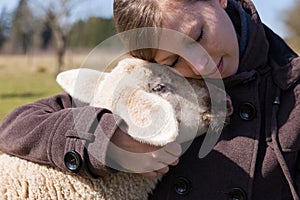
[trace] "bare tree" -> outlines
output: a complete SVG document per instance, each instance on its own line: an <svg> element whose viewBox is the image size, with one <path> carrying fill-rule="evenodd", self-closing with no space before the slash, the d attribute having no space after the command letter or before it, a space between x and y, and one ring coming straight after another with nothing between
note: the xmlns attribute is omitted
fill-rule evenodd
<svg viewBox="0 0 300 200"><path fill-rule="evenodd" d="M8 37L10 28L9 15L7 12L5 7L1 10L0 17L0 51L2 47L6 41Z"/></svg>
<svg viewBox="0 0 300 200"><path fill-rule="evenodd" d="M30 47L31 47L32 43L33 36L34 30L34 20L31 9L30 9L28 5L27 0L20 0L20 1L16 10L13 17L13 36L15 49L19 49L19 46L23 47L22 48L22 53L27 54Z"/></svg>
<svg viewBox="0 0 300 200"><path fill-rule="evenodd" d="M64 58L66 51L68 38L71 27L71 19L70 19L72 11L84 1L76 0L53 0L49 1L39 0L29 0L33 7L35 7L37 11L39 10L44 19L50 26L53 34L57 58L57 73L60 72L64 63Z"/></svg>

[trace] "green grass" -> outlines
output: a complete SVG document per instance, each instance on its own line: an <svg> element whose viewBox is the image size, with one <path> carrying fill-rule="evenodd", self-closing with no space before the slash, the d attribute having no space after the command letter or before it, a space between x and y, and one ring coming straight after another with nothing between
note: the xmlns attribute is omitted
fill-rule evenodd
<svg viewBox="0 0 300 200"><path fill-rule="evenodd" d="M51 96L58 93L63 90L56 84L55 78L53 74L45 73L35 73L17 72L12 74L10 73L1 73L0 76L0 123L7 114L9 114L15 107L26 104L31 103L39 99Z"/></svg>
<svg viewBox="0 0 300 200"><path fill-rule="evenodd" d="M14 109L19 106L31 103L37 100L55 95L63 91L58 85L55 80L56 62L55 54L51 53L45 54L34 54L26 55L0 55L0 122ZM89 52L84 53L74 54L71 53L66 55L65 60L65 65L63 71L68 69L79 68L86 58ZM97 57L95 62L93 62L94 56L89 61L88 67L96 67L104 65L107 62L100 63L104 60L110 60L115 57L115 53L103 51L104 52L99 52L99 56Z"/></svg>
<svg viewBox="0 0 300 200"><path fill-rule="evenodd" d="M27 104L43 98L52 96L62 91L56 82L54 73L55 69L55 59L50 55L27 56L21 55L0 55L0 122L14 109L19 106Z"/></svg>

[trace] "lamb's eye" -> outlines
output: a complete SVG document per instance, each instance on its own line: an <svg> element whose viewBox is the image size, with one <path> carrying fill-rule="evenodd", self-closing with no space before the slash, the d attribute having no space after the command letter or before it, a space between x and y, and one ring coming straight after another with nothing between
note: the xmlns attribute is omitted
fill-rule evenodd
<svg viewBox="0 0 300 200"><path fill-rule="evenodd" d="M155 92L165 92L166 90L166 85L162 83L161 83L157 85L152 88L152 91Z"/></svg>

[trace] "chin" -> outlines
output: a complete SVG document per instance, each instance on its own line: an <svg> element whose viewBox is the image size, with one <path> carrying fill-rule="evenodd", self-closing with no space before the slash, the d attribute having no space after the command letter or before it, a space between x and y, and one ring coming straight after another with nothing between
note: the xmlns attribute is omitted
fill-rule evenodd
<svg viewBox="0 0 300 200"><path fill-rule="evenodd" d="M226 78L234 75L237 73L238 67L234 67L233 69L232 65L230 66L229 66L226 68L225 69L231 68L231 70L228 70L221 74L222 78Z"/></svg>

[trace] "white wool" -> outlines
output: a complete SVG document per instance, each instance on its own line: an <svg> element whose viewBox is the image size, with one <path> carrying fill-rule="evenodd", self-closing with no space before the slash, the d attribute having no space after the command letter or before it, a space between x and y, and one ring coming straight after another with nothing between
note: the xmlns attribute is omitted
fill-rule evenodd
<svg viewBox="0 0 300 200"><path fill-rule="evenodd" d="M120 172L116 174L112 174L98 179L85 178L66 172L64 173L59 170L52 167L42 165L34 163L4 154L0 155L0 199L13 200L48 200L62 199L75 200L79 199L98 200L118 200L122 199L139 200L146 200L148 195L154 188L157 180L146 178L138 174L124 173Z"/></svg>

